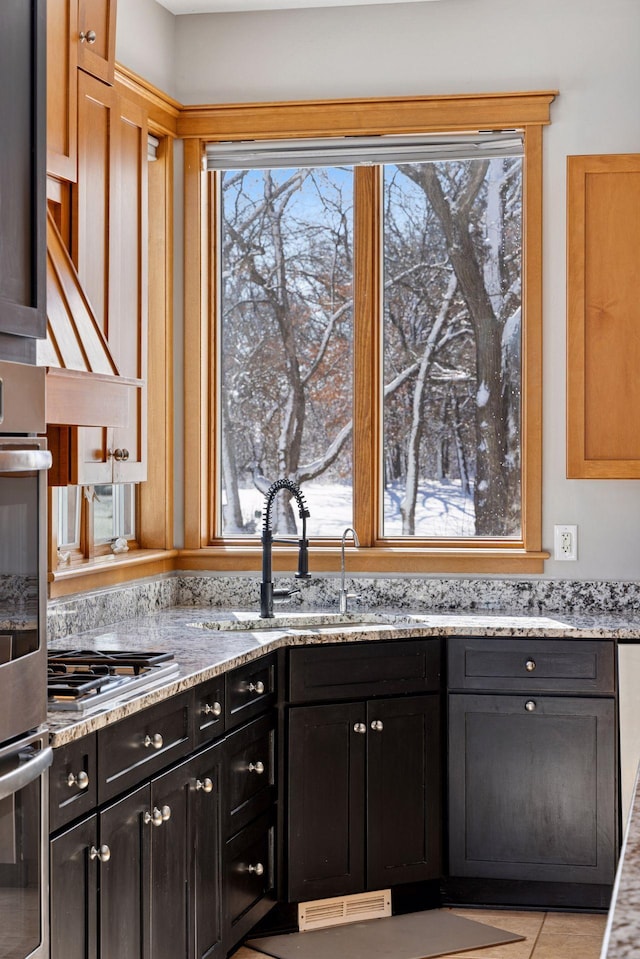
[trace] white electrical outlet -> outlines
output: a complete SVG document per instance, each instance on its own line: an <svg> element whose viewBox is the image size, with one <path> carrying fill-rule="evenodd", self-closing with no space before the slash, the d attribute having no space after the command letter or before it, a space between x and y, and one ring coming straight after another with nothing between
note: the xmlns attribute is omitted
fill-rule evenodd
<svg viewBox="0 0 640 959"><path fill-rule="evenodd" d="M577 525L556 525L554 528L554 559L561 561L573 561L577 560Z"/></svg>

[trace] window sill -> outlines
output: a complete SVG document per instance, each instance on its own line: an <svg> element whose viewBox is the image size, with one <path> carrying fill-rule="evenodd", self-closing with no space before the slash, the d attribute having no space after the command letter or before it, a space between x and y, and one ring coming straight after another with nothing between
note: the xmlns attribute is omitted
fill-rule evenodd
<svg viewBox="0 0 640 959"><path fill-rule="evenodd" d="M61 566L49 573L49 599L103 587L123 584L137 579L161 574L172 571L175 567L176 550L136 549L123 554L107 554L69 566Z"/></svg>

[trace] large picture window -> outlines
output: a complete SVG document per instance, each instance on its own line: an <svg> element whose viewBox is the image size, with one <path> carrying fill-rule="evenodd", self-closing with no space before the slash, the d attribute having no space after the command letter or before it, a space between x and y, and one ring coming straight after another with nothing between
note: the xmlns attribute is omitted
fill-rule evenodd
<svg viewBox="0 0 640 959"><path fill-rule="evenodd" d="M283 476L300 485L310 510L306 532L329 551L349 525L357 529L361 546L352 568L386 571L543 569L540 536L540 328L540 125L525 125L469 132L311 138L223 138L225 142L199 141L207 162L198 193L210 240L201 250L211 294L202 304L208 323L188 324L207 364L211 419L206 454L209 482L200 499L209 517L198 547L222 548L225 568L242 568L242 550L259 548L265 490ZM297 510L284 508L273 516L276 534L295 534Z"/></svg>

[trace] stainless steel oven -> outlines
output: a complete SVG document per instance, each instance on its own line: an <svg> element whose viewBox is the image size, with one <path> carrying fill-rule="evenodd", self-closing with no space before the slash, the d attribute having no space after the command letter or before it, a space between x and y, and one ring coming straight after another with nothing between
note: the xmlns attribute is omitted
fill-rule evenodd
<svg viewBox="0 0 640 959"><path fill-rule="evenodd" d="M47 710L46 581L46 538L47 470L51 464L51 455L41 434L45 432L45 392L44 369L0 360L0 959L44 959L48 955L47 902L48 797L46 771L52 760L45 727Z"/></svg>

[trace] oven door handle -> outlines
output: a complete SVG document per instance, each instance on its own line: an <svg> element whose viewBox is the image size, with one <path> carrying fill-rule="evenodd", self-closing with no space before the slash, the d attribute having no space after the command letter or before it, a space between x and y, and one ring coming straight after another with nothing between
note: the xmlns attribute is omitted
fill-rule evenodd
<svg viewBox="0 0 640 959"><path fill-rule="evenodd" d="M38 751L35 757L12 771L0 776L0 801L18 792L33 782L53 763L53 751L50 746Z"/></svg>
<svg viewBox="0 0 640 959"><path fill-rule="evenodd" d="M52 464L52 455L49 450L35 449L4 449L0 451L0 473L11 472L21 472L45 470L49 469Z"/></svg>

